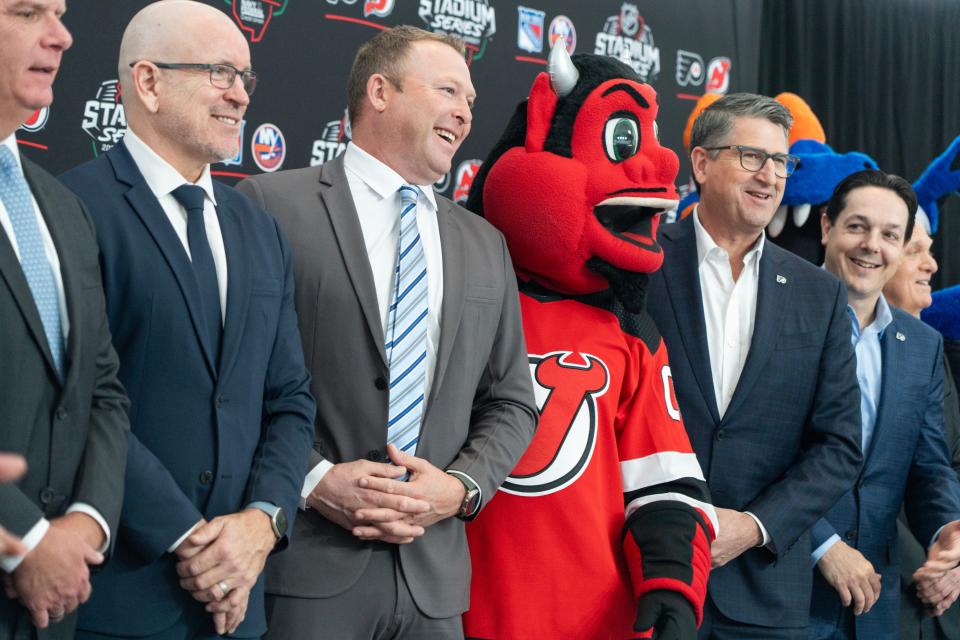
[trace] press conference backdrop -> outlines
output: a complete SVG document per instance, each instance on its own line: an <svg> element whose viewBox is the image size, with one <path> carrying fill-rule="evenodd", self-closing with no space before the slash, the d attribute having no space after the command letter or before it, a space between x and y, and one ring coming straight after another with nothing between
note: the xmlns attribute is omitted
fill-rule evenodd
<svg viewBox="0 0 960 640"><path fill-rule="evenodd" d="M253 66L261 79L245 117L239 155L214 167L215 174L229 183L248 175L323 163L342 153L349 138L345 86L355 49L379 31L401 23L461 36L467 41L469 66L478 95L472 132L459 151L450 173L437 186L439 193L464 201L476 170L498 138L518 102L524 98L537 73L543 71L551 41L561 39L571 52L593 52L627 57L635 70L660 93L660 141L682 156L682 129L696 99L705 92L756 91L762 0L650 0L632 3L615 0L532 0L525 4L504 0L206 0L234 20L250 42ZM39 112L17 134L25 154L57 174L103 153L123 137L126 126L117 78L117 55L124 26L146 1L69 0L65 21L76 41L66 54L57 80L54 105ZM678 183L689 183L689 169L683 168ZM173 62L210 62L205 60L169 60Z"/></svg>

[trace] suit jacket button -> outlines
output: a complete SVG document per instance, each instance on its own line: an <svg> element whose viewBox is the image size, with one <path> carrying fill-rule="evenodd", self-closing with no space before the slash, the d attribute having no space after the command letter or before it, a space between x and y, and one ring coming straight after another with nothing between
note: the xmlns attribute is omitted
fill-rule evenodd
<svg viewBox="0 0 960 640"><path fill-rule="evenodd" d="M859 489L863 489L864 488L866 484L865 480L861 479L860 481L859 479L858 485L857 485Z"/></svg>
<svg viewBox="0 0 960 640"><path fill-rule="evenodd" d="M212 483L214 476L213 472L210 470L205 470L199 475L199 480L201 484L208 485Z"/></svg>
<svg viewBox="0 0 960 640"><path fill-rule="evenodd" d="M381 390L386 390L388 387L387 382L385 378L381 376L376 378L374 382L376 389Z"/></svg>
<svg viewBox="0 0 960 640"><path fill-rule="evenodd" d="M215 404L218 409L222 408L225 402L225 400L222 394L221 394L216 397Z"/></svg>
<svg viewBox="0 0 960 640"><path fill-rule="evenodd" d="M41 490L39 494L39 498L40 502L44 505L50 504L53 500L55 496L55 492L49 487L46 487Z"/></svg>
<svg viewBox="0 0 960 640"><path fill-rule="evenodd" d="M59 420L63 420L67 417L68 413L67 412L63 407L59 407L56 411L56 418Z"/></svg>
<svg viewBox="0 0 960 640"><path fill-rule="evenodd" d="M847 531L844 535L844 537L846 540L851 542L855 540L857 532L857 531L852 529Z"/></svg>
<svg viewBox="0 0 960 640"><path fill-rule="evenodd" d="M716 432L716 439L719 440L723 439L725 435L725 433L723 429L721 429Z"/></svg>

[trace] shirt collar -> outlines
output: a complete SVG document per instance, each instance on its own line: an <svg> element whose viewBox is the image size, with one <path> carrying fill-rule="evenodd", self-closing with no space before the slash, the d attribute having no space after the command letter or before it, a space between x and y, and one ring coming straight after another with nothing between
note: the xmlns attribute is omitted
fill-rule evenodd
<svg viewBox="0 0 960 640"><path fill-rule="evenodd" d="M134 133L132 129L128 128L123 140L126 147L154 195L158 198L171 194L175 189L185 184L195 184L203 189L208 199L215 205L216 204L209 164L205 165L202 174L196 183L190 183L171 165L152 149Z"/></svg>
<svg viewBox="0 0 960 640"><path fill-rule="evenodd" d="M393 197L402 186L407 183L398 173L351 141L347 145L344 155L344 168L361 180L382 199ZM436 211L437 207L433 185L417 185L423 194L431 209Z"/></svg>
<svg viewBox="0 0 960 640"><path fill-rule="evenodd" d="M17 166L21 173L23 172L22 164L17 141L14 133L12 133L5 139L0 144L7 147L12 153L15 159Z"/></svg>
<svg viewBox="0 0 960 640"><path fill-rule="evenodd" d="M892 322L893 318L890 307L882 292L875 306L875 316L873 322L863 329L862 333L875 332L878 336L882 338L884 332L888 325ZM847 310L852 322L852 326L855 337L859 337L861 333L859 321L852 307L848 303Z"/></svg>
<svg viewBox="0 0 960 640"><path fill-rule="evenodd" d="M729 258L727 252L716 244L711 236L699 221L698 206L696 206L692 214L697 246L698 268L710 254L719 252L725 259ZM751 250L745 255L743 261L745 265L749 264L752 260L758 260L761 258L765 242L765 233L762 232Z"/></svg>

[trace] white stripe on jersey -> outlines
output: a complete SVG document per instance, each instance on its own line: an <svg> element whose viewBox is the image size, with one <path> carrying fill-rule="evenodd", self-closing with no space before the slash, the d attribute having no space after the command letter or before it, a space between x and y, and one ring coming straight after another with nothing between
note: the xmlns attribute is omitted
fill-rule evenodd
<svg viewBox="0 0 960 640"><path fill-rule="evenodd" d="M631 501L626 508L626 517L629 518L632 513L639 508L647 504L660 501L675 501L682 502L690 506L703 512L710 521L714 531L714 537L719 536L719 523L717 515L712 505L689 497L679 493L669 492L660 494L648 495L639 497Z"/></svg>
<svg viewBox="0 0 960 640"><path fill-rule="evenodd" d="M695 454L669 451L649 455L639 458L620 462L623 490L626 493L688 477L704 482L703 474Z"/></svg>

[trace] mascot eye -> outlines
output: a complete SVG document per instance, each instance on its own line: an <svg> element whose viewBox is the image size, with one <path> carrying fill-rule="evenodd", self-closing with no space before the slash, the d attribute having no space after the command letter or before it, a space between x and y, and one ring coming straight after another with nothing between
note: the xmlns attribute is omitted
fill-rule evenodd
<svg viewBox="0 0 960 640"><path fill-rule="evenodd" d="M638 149L640 140L639 131L637 123L633 118L625 117L613 117L606 122L604 130L604 144L606 153L612 161L619 162L635 155Z"/></svg>

